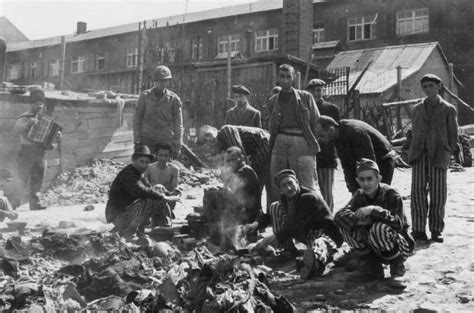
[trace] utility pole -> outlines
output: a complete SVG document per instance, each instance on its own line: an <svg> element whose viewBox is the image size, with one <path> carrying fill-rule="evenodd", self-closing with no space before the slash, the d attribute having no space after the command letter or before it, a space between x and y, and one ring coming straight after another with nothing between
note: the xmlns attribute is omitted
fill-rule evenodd
<svg viewBox="0 0 474 313"><path fill-rule="evenodd" d="M231 96L231 79L232 75L231 68L231 35L228 36L227 53L227 98L230 98Z"/></svg>
<svg viewBox="0 0 474 313"><path fill-rule="evenodd" d="M63 90L64 86L64 77L65 67L66 49L66 45L65 36L61 36L61 40L60 47L61 51L60 52L60 65L59 63L60 71L59 90Z"/></svg>
<svg viewBox="0 0 474 313"><path fill-rule="evenodd" d="M401 97L402 79L402 68L399 64L396 69L397 69L397 100L400 101L401 101ZM397 128L397 132L402 129L401 109L400 105L399 107L398 105L396 110Z"/></svg>

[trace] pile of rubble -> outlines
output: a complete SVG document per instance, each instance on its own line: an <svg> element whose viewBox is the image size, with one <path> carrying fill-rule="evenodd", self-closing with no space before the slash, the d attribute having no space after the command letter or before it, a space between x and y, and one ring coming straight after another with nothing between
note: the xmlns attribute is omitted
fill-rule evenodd
<svg viewBox="0 0 474 313"><path fill-rule="evenodd" d="M89 165L76 168L58 176L47 191L43 195L43 201L48 205L66 205L102 203L107 201L110 185L118 173L127 164L108 159L94 159ZM174 161L180 168L180 183L179 188L183 190L202 185L212 183L217 183L219 175L218 170L200 169L188 169L178 162Z"/></svg>
<svg viewBox="0 0 474 313"><path fill-rule="evenodd" d="M0 311L23 310L49 312L72 312L82 310L117 310L131 312L157 312L161 310L169 310L179 312L294 312L294 307L286 298L276 295L271 291L268 282L272 274L271 270L255 261L252 257L212 252L203 241L186 250L180 250L164 242L154 242L147 247L123 242L116 235L95 233L77 234L72 240L68 236L50 231L45 231L42 236L25 243L18 239L10 239L4 248L0 248L0 292ZM78 255L83 255L85 260L78 262ZM71 241L73 245L67 249Z"/></svg>

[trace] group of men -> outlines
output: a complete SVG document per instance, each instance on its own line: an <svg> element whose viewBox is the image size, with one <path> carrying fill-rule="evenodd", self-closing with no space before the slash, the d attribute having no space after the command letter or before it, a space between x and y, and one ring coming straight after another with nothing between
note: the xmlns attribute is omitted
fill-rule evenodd
<svg viewBox="0 0 474 313"><path fill-rule="evenodd" d="M238 232L256 235L257 231L271 225L273 233L260 239L253 245L257 251L273 244L281 249L281 256L297 257L298 253L293 240L306 244L308 248L303 254L301 277L305 279L323 273L326 265L344 240L357 254L358 271L351 276L355 281L383 277L382 263L390 264L391 277L402 277L405 271L404 262L414 249L414 240L427 240L425 227L428 216L432 240L441 242L447 190L446 175L451 153L455 148L457 140L456 109L438 95L442 80L432 74L421 77L421 85L428 98L415 106L412 114L413 138L408 159L413 166L411 208L413 238L409 232L400 194L390 186L394 171L396 154L388 140L376 129L359 120L340 119L338 107L323 99L325 82L319 79L310 80L305 90L294 89L296 73L292 65L284 64L278 68L278 88L269 100L270 131L261 129L261 113L249 104L251 90L241 85L231 87L235 95L235 106L227 111L224 126L218 129L208 126L201 128L198 140L217 153L224 152L223 188L204 199L210 231L219 237L224 230L232 229L231 233L224 236L228 240ZM106 218L121 235L131 239L134 234L141 234L146 226L171 226L174 204L179 200L178 179L180 170L170 161L179 155L183 138L182 103L178 96L167 88L172 77L170 69L159 65L152 74L156 86L140 94L133 123L135 146L132 163L123 169L112 183L106 210ZM24 133L36 122L44 101L44 94L31 92L32 110L22 115L14 128L23 135L18 164L29 164L23 169L24 185L30 177L30 209L39 209L37 181L44 175L44 153L24 138ZM333 188L338 156L340 160L347 187L353 198L345 207L334 214ZM267 197L266 214L262 210L261 195L265 186ZM230 220L240 228L228 228L225 223Z"/></svg>

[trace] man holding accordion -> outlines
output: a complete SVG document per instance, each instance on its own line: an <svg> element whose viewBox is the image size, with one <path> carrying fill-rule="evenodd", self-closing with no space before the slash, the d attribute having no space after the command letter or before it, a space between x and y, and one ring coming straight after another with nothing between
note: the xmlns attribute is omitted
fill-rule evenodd
<svg viewBox="0 0 474 313"><path fill-rule="evenodd" d="M61 128L55 123L46 123L47 126L56 125L55 130L50 127L44 127L42 121L42 112L45 100L45 95L43 91L39 89L32 89L30 93L31 110L22 114L17 121L14 127L15 132L21 135L20 143L21 142L19 154L17 160L17 172L19 183L19 189L15 199L11 202L14 209L20 206L24 190L29 182L29 202L30 210L42 210L47 208L40 201L40 194L44 176L46 169L46 150L51 149L53 144L61 137ZM45 140L48 134L53 136L48 144Z"/></svg>

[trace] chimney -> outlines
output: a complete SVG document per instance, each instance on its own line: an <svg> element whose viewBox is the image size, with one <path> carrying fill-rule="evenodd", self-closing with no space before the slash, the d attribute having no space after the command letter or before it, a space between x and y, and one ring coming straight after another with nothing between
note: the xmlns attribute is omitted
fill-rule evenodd
<svg viewBox="0 0 474 313"><path fill-rule="evenodd" d="M281 28L282 36L282 52L285 54L290 54L310 62L310 56L312 45L313 15L313 1L303 0L283 0L283 22Z"/></svg>
<svg viewBox="0 0 474 313"><path fill-rule="evenodd" d="M78 34L85 33L87 30L87 23L85 22L77 22L77 29L76 34Z"/></svg>

